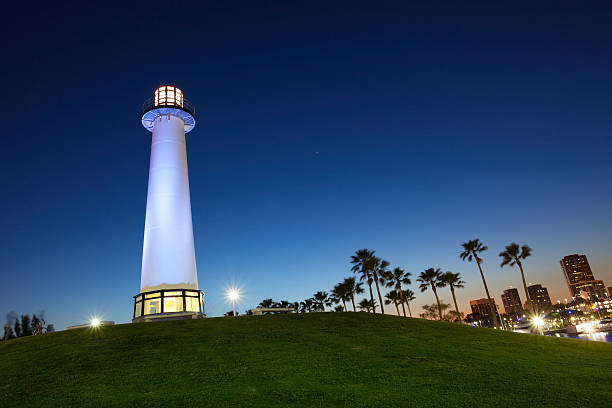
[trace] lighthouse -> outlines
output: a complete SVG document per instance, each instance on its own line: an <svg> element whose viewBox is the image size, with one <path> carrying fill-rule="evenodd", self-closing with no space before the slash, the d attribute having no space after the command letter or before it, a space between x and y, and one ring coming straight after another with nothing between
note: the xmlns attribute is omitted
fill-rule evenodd
<svg viewBox="0 0 612 408"><path fill-rule="evenodd" d="M144 102L142 113L142 124L152 135L141 275L140 293L134 297L133 322L149 321L163 319L173 319L204 317L203 294L198 285L192 222L185 135L195 128L195 108L184 96L183 91L174 86L165 85L156 89L153 97Z"/></svg>

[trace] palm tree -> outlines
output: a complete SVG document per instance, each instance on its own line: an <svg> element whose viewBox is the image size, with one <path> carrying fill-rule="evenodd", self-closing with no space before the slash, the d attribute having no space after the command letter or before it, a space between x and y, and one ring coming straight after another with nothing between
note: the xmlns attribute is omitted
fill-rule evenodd
<svg viewBox="0 0 612 408"><path fill-rule="evenodd" d="M382 313L385 314L383 303L383 299L381 295L379 283L383 285L386 283L385 278L389 271L387 269L390 265L388 261L380 259L376 257L375 258L374 266L372 270L372 275L374 282L375 282L381 309Z"/></svg>
<svg viewBox="0 0 612 408"><path fill-rule="evenodd" d="M258 308L270 308L274 306L274 301L271 299L264 299L263 302L262 300L258 306Z"/></svg>
<svg viewBox="0 0 612 408"><path fill-rule="evenodd" d="M337 297L332 294L334 293L330 293L330 294L325 302L324 301L325 305L326 306L330 308L334 305L339 303L342 300Z"/></svg>
<svg viewBox="0 0 612 408"><path fill-rule="evenodd" d="M402 295L408 309L409 315L411 318L412 316L412 315L410 307L409 302L413 301L416 299L412 290L408 289L405 290L404 289Z"/></svg>
<svg viewBox="0 0 612 408"><path fill-rule="evenodd" d="M345 286L347 294L350 298L353 308L354 312L356 312L355 301L355 295L364 293L363 283L356 283L355 277L348 277L350 278L345 278L342 284Z"/></svg>
<svg viewBox="0 0 612 408"><path fill-rule="evenodd" d="M369 286L370 298L372 304L374 304L374 300L372 288L373 279L372 275L372 271L374 268L377 259L374 255L375 251L371 251L367 249L361 249L356 251L356 254L351 256L351 263L354 266L350 269L355 273L359 273L361 281L366 280ZM376 311L374 307L374 312Z"/></svg>
<svg viewBox="0 0 612 408"><path fill-rule="evenodd" d="M489 305L491 315L491 319L494 323L494 326L499 326L499 321L498 321L496 312L495 305L489 293L488 287L481 266L482 259L477 254L487 250L488 248L482 244L478 238L477 238L461 244L464 250L459 254L462 260L470 262L474 259L478 266L485 290Z"/></svg>
<svg viewBox="0 0 612 408"><path fill-rule="evenodd" d="M442 275L441 280L445 287L447 284L450 288L450 289L455 307L456 312L459 316L460 313L457 304L455 294L455 288L463 288L465 283L461 278L460 274L448 271Z"/></svg>
<svg viewBox="0 0 612 408"><path fill-rule="evenodd" d="M286 300L280 300L282 301L276 302L274 303L274 307L283 308L288 308L293 307L293 303L290 302ZM289 312L281 312L280 313L286 314Z"/></svg>
<svg viewBox="0 0 612 408"><path fill-rule="evenodd" d="M317 309L321 311L325 311L325 306L328 301L328 293L324 291L317 291L313 296L315 305Z"/></svg>
<svg viewBox="0 0 612 408"><path fill-rule="evenodd" d="M331 297L339 301L342 301L344 308L345 311L347 311L346 300L350 299L350 296L347 289L345 282L341 282L337 284L336 284L331 292Z"/></svg>
<svg viewBox="0 0 612 408"><path fill-rule="evenodd" d="M505 251L502 252L498 255L502 258L501 267L508 265L513 266L517 264L520 270L522 281L526 297L531 309L537 314L538 312L535 308L532 300L529 295L527 288L524 271L523 269L521 260L523 260L530 256L532 249L528 246L524 244L521 248L517 243L512 242L511 244L505 247Z"/></svg>
<svg viewBox="0 0 612 408"><path fill-rule="evenodd" d="M410 273L405 271L398 267L388 272L385 277L386 281L386 287L390 288L394 287L397 293L399 294L403 312L403 316L406 317L406 311L404 305L405 301L404 296L404 292L402 289L402 284L407 285L411 285L411 280L409 279Z"/></svg>
<svg viewBox="0 0 612 408"><path fill-rule="evenodd" d="M300 303L300 309L301 313L311 312L313 311L314 303L313 299L312 298L308 298L301 302Z"/></svg>
<svg viewBox="0 0 612 408"><path fill-rule="evenodd" d="M395 290L392 290L385 295L385 304L389 305L392 303L395 305L398 317L400 314L399 309L398 302L401 302L401 297L399 293Z"/></svg>
<svg viewBox="0 0 612 408"><path fill-rule="evenodd" d="M364 310L368 312L372 311L370 310L375 310L376 304L376 303L371 300L366 299L362 299L359 303L359 306L362 311Z"/></svg>
<svg viewBox="0 0 612 408"><path fill-rule="evenodd" d="M438 307L439 315L440 320L442 320L442 311L440 301L437 292L437 287L441 287L442 284L440 280L441 278L441 273L440 269L429 268L424 271L420 273L417 282L419 282L419 288L423 293L430 288L433 292L435 296Z"/></svg>

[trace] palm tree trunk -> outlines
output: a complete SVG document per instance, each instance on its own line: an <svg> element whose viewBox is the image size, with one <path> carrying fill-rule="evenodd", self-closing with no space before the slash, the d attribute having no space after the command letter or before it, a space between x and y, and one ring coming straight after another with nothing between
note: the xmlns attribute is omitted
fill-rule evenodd
<svg viewBox="0 0 612 408"><path fill-rule="evenodd" d="M351 293L351 299L354 313L355 311L356 313L356 308L354 298L354 294Z"/></svg>
<svg viewBox="0 0 612 408"><path fill-rule="evenodd" d="M453 299L457 314L457 318L459 318L459 312L456 300L454 289L453 285L450 285L450 289L452 294Z"/></svg>
<svg viewBox="0 0 612 408"><path fill-rule="evenodd" d="M401 282L399 285L399 287L397 287L397 290L399 290L401 301L402 308L403 312L403 316L406 317L406 313L404 305L405 301L403 293L401 286ZM399 315L399 312L398 313Z"/></svg>
<svg viewBox="0 0 612 408"><path fill-rule="evenodd" d="M408 300L407 302L406 300L406 306L408 307L409 315L412 319L412 315L411 310L409 304Z"/></svg>
<svg viewBox="0 0 612 408"><path fill-rule="evenodd" d="M342 300L344 307L344 311L348 311L346 304L346 303L345 299L342 299Z"/></svg>
<svg viewBox="0 0 612 408"><path fill-rule="evenodd" d="M522 267L522 263L519 261L517 261L520 270L526 298L532 310L536 315L540 313L536 310L534 305L529 295L528 291L524 274L524 271Z"/></svg>
<svg viewBox="0 0 612 408"><path fill-rule="evenodd" d="M376 312L376 308L374 306L374 301L372 287L371 281L370 280L368 275L368 279L367 279L369 287L370 297L371 295L371 300L374 311L374 313ZM369 313L369 310L368 311Z"/></svg>
<svg viewBox="0 0 612 408"><path fill-rule="evenodd" d="M380 292L377 274L375 272L373 275L376 286L381 308L382 314L385 314L382 297Z"/></svg>
<svg viewBox="0 0 612 408"><path fill-rule="evenodd" d="M431 286L433 291L436 298L437 306L438 306L439 316L440 320L442 320L442 314L440 302L437 293L437 291L434 285L432 284Z"/></svg>
<svg viewBox="0 0 612 408"><path fill-rule="evenodd" d="M487 297L489 303L491 316L493 322L496 327L500 325L499 324L495 310L494 304L490 296L488 288L482 269L480 265L480 261L477 255L475 253L474 255L477 263L481 276Z"/></svg>
<svg viewBox="0 0 612 408"><path fill-rule="evenodd" d="M398 301L394 301L394 302L396 309L398 317L400 315L399 308L397 302Z"/></svg>

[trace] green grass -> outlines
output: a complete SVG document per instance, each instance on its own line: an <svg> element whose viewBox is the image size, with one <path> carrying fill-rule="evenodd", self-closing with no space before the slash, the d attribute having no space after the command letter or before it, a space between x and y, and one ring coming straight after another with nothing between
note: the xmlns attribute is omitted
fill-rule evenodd
<svg viewBox="0 0 612 408"><path fill-rule="evenodd" d="M308 314L205 319L104 327L97 331L82 329L0 342L0 406L91 407L121 406L208 407L437 407L443 406L463 407L608 407L612 406L612 345L608 344L502 332L451 324L361 313L314 313Z"/></svg>

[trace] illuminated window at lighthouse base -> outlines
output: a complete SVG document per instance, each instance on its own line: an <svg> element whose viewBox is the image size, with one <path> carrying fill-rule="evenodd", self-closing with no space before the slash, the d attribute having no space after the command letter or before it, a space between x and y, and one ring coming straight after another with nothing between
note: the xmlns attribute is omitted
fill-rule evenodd
<svg viewBox="0 0 612 408"><path fill-rule="evenodd" d="M199 299L196 297L186 297L186 310L195 312L199 311Z"/></svg>
<svg viewBox="0 0 612 408"><path fill-rule="evenodd" d="M154 299L152 300L145 300L145 315L160 313L161 313L160 300L161 299Z"/></svg>
<svg viewBox="0 0 612 408"><path fill-rule="evenodd" d="M174 313L190 313L203 314L203 295L201 291L172 289L172 290L164 290L142 293L134 297L134 319L136 319L148 316L173 314Z"/></svg>

